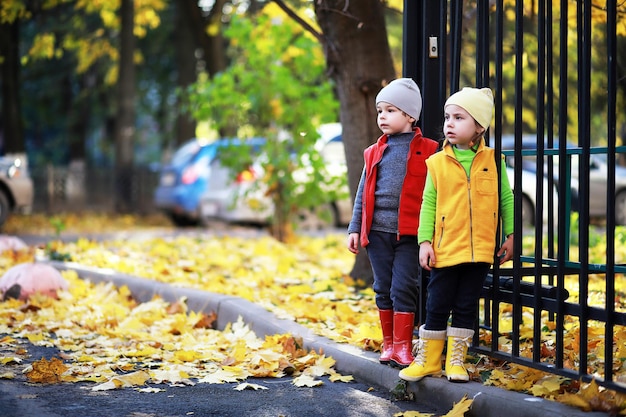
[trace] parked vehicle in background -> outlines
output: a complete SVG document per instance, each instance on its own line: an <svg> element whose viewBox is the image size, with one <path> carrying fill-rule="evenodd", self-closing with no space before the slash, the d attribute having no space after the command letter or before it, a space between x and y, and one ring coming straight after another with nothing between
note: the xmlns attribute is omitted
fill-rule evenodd
<svg viewBox="0 0 626 417"><path fill-rule="evenodd" d="M15 212L29 213L32 209L34 194L34 186L27 167L23 160L19 157L9 155L0 157L0 226L5 223L10 213Z"/></svg>
<svg viewBox="0 0 626 417"><path fill-rule="evenodd" d="M171 162L161 169L159 184L154 193L155 206L162 211L178 226L196 225L213 220L262 225L268 224L273 213L272 203L261 181L263 174L263 158L267 157L260 152L266 140L262 138L254 138L243 141L235 139L210 142L194 139L186 143L174 153ZM333 189L328 191L341 196L328 203L301 209L298 213L296 226L301 230L319 230L330 227L347 225L351 217L352 205L346 182L347 174L343 144L341 140L341 124L321 125L319 132L321 136L316 146L325 163L325 167L329 175L344 179L340 190ZM230 147L237 147L244 144L249 147L250 166L235 174L228 163L224 163L224 151ZM293 173L295 179L305 182L308 174L306 168Z"/></svg>
<svg viewBox="0 0 626 417"><path fill-rule="evenodd" d="M522 178L521 183L521 210L523 226L532 227L536 225L535 210L537 203L537 190L536 177L535 173L522 169L521 174ZM548 212L547 207L549 183L544 178L543 187L543 196L544 208L542 211L542 220L545 224L548 219ZM514 189L514 184L515 172L513 167L507 165L506 172L511 188ZM554 202L558 201L556 187L554 187L553 192Z"/></svg>
<svg viewBox="0 0 626 417"><path fill-rule="evenodd" d="M207 188L211 174L211 165L214 160L219 157L219 150L226 145L226 141L207 141L200 138L195 138L185 143L174 153L170 162L161 168L159 182L154 194L154 201L156 208L164 212L176 226L190 226L200 224L206 216L207 208L202 206L201 199ZM254 148L258 149L264 142L263 138L250 139L249 144Z"/></svg>
<svg viewBox="0 0 626 417"><path fill-rule="evenodd" d="M608 165L605 154L591 153L589 163L589 216L597 218L605 218L607 210ZM615 196L613 200L615 205L616 225L626 225L626 167L617 165L615 169ZM571 183L573 200L572 205L574 209L578 210L579 159L580 155L571 155ZM536 176L536 155L528 155L522 157L523 168ZM522 135L522 150L536 150L537 146L536 135ZM508 135L502 137L502 149L514 149L514 136ZM553 170L556 184L558 184L559 164L559 156L553 156ZM544 159L544 172L547 172L547 162L549 157L547 155ZM552 149L559 149L558 140L554 140ZM507 161L512 167L513 157L508 155ZM576 148L574 144L568 143L566 148ZM548 148L547 143L543 145Z"/></svg>

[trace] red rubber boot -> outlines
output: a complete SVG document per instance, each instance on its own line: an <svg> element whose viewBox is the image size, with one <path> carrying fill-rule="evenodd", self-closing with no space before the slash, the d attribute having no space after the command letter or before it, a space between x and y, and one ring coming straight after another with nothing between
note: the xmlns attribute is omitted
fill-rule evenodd
<svg viewBox="0 0 626 417"><path fill-rule="evenodd" d="M404 368L410 365L414 359L412 352L412 342L414 326L414 313L402 312L394 312L393 335L393 352L390 359L391 365L400 368Z"/></svg>
<svg viewBox="0 0 626 417"><path fill-rule="evenodd" d="M393 326L394 314L393 310L379 310L379 315L380 321L383 337L383 343L379 360L380 364L389 364L393 351Z"/></svg>

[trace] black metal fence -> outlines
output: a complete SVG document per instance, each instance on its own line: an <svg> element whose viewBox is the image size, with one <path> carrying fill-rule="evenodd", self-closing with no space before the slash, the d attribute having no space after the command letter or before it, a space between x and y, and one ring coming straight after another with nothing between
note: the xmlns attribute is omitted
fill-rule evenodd
<svg viewBox="0 0 626 417"><path fill-rule="evenodd" d="M61 166L48 165L41 168L30 167L30 173L33 179L35 191L33 206L33 211L49 213L78 212L90 212L111 213L115 212L118 187L112 168L95 168L81 165ZM130 200L127 205L135 214L148 214L156 212L153 201L153 194L158 182L158 173L145 167L138 167L133 169L123 181L127 184L130 192L126 194Z"/></svg>
<svg viewBox="0 0 626 417"><path fill-rule="evenodd" d="M449 93L459 90L462 81L478 87L490 86L494 92L496 105L495 120L489 132L491 146L502 152L502 134L513 134L515 145L508 153L513 162L515 199L515 258L511 268L499 268L496 264L484 290L473 350L497 358L573 379L588 381L594 378L603 386L624 392L626 387L615 375L623 368L626 352L626 312L621 303L626 270L626 260L616 252L616 246L626 244L625 236L616 238L616 219L623 219L625 189L616 175L618 160L626 155L626 146L618 146L617 125L626 123L617 111L618 6L616 2L564 1L511 2L479 0L475 2L407 0L405 4L404 75L414 78L422 88L425 99L422 128L430 137L440 137L443 104ZM525 228L522 218L522 166L529 158L535 180L535 228ZM523 150L522 139L530 124L526 113L530 107L534 115L535 149ZM599 194L593 174L594 161L598 156L603 160L606 192ZM527 64L528 26L533 26L533 67ZM599 234L606 246L601 260L591 253ZM593 223L595 203L605 203L600 223ZM571 193L577 194L576 214L572 217ZM591 50L602 39L600 57ZM474 66L474 74L467 75L467 66ZM592 142L592 126L594 139L602 137L603 143ZM603 120L599 131L597 120L598 116ZM522 247L530 247L532 252L524 253Z"/></svg>

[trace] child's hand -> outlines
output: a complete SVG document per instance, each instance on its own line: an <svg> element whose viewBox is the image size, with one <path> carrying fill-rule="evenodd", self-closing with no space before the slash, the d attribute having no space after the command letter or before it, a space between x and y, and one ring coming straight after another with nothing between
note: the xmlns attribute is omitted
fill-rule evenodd
<svg viewBox="0 0 626 417"><path fill-rule="evenodd" d="M499 263L502 264L512 259L513 256L514 242L513 234L510 234L502 245L497 254L500 259Z"/></svg>
<svg viewBox="0 0 626 417"><path fill-rule="evenodd" d="M348 239L347 246L349 251L355 254L359 254L359 248L358 250L359 244L359 233L351 233L348 235Z"/></svg>
<svg viewBox="0 0 626 417"><path fill-rule="evenodd" d="M433 248L430 242L426 241L420 244L419 255L419 261L421 266L426 270L431 271L432 267L435 266L436 261Z"/></svg>

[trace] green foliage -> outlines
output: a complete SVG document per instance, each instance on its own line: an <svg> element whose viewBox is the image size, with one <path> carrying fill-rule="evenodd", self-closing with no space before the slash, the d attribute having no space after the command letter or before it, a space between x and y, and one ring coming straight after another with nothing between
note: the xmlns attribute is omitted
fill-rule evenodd
<svg viewBox="0 0 626 417"><path fill-rule="evenodd" d="M50 223L53 228L54 228L55 232L55 236L58 238L63 230L65 230L66 226L64 220L59 217L53 216L55 217L50 218Z"/></svg>
<svg viewBox="0 0 626 417"><path fill-rule="evenodd" d="M319 43L289 18L272 15L271 7L266 7L260 15L253 17L234 16L225 34L230 40L230 67L210 80L200 80L188 90L190 107L194 118L200 122L207 121L215 130L244 139L255 136L267 138L267 142L262 151L266 157L260 160L264 173L263 184L274 204L274 224L285 225L292 221L299 208L317 205L332 197L327 191L336 187L327 185L329 176L315 145L319 138L317 130L320 124L337 120L338 104L333 95L332 85L325 73L325 62ZM227 163L237 172L247 167L248 158L227 158Z"/></svg>

